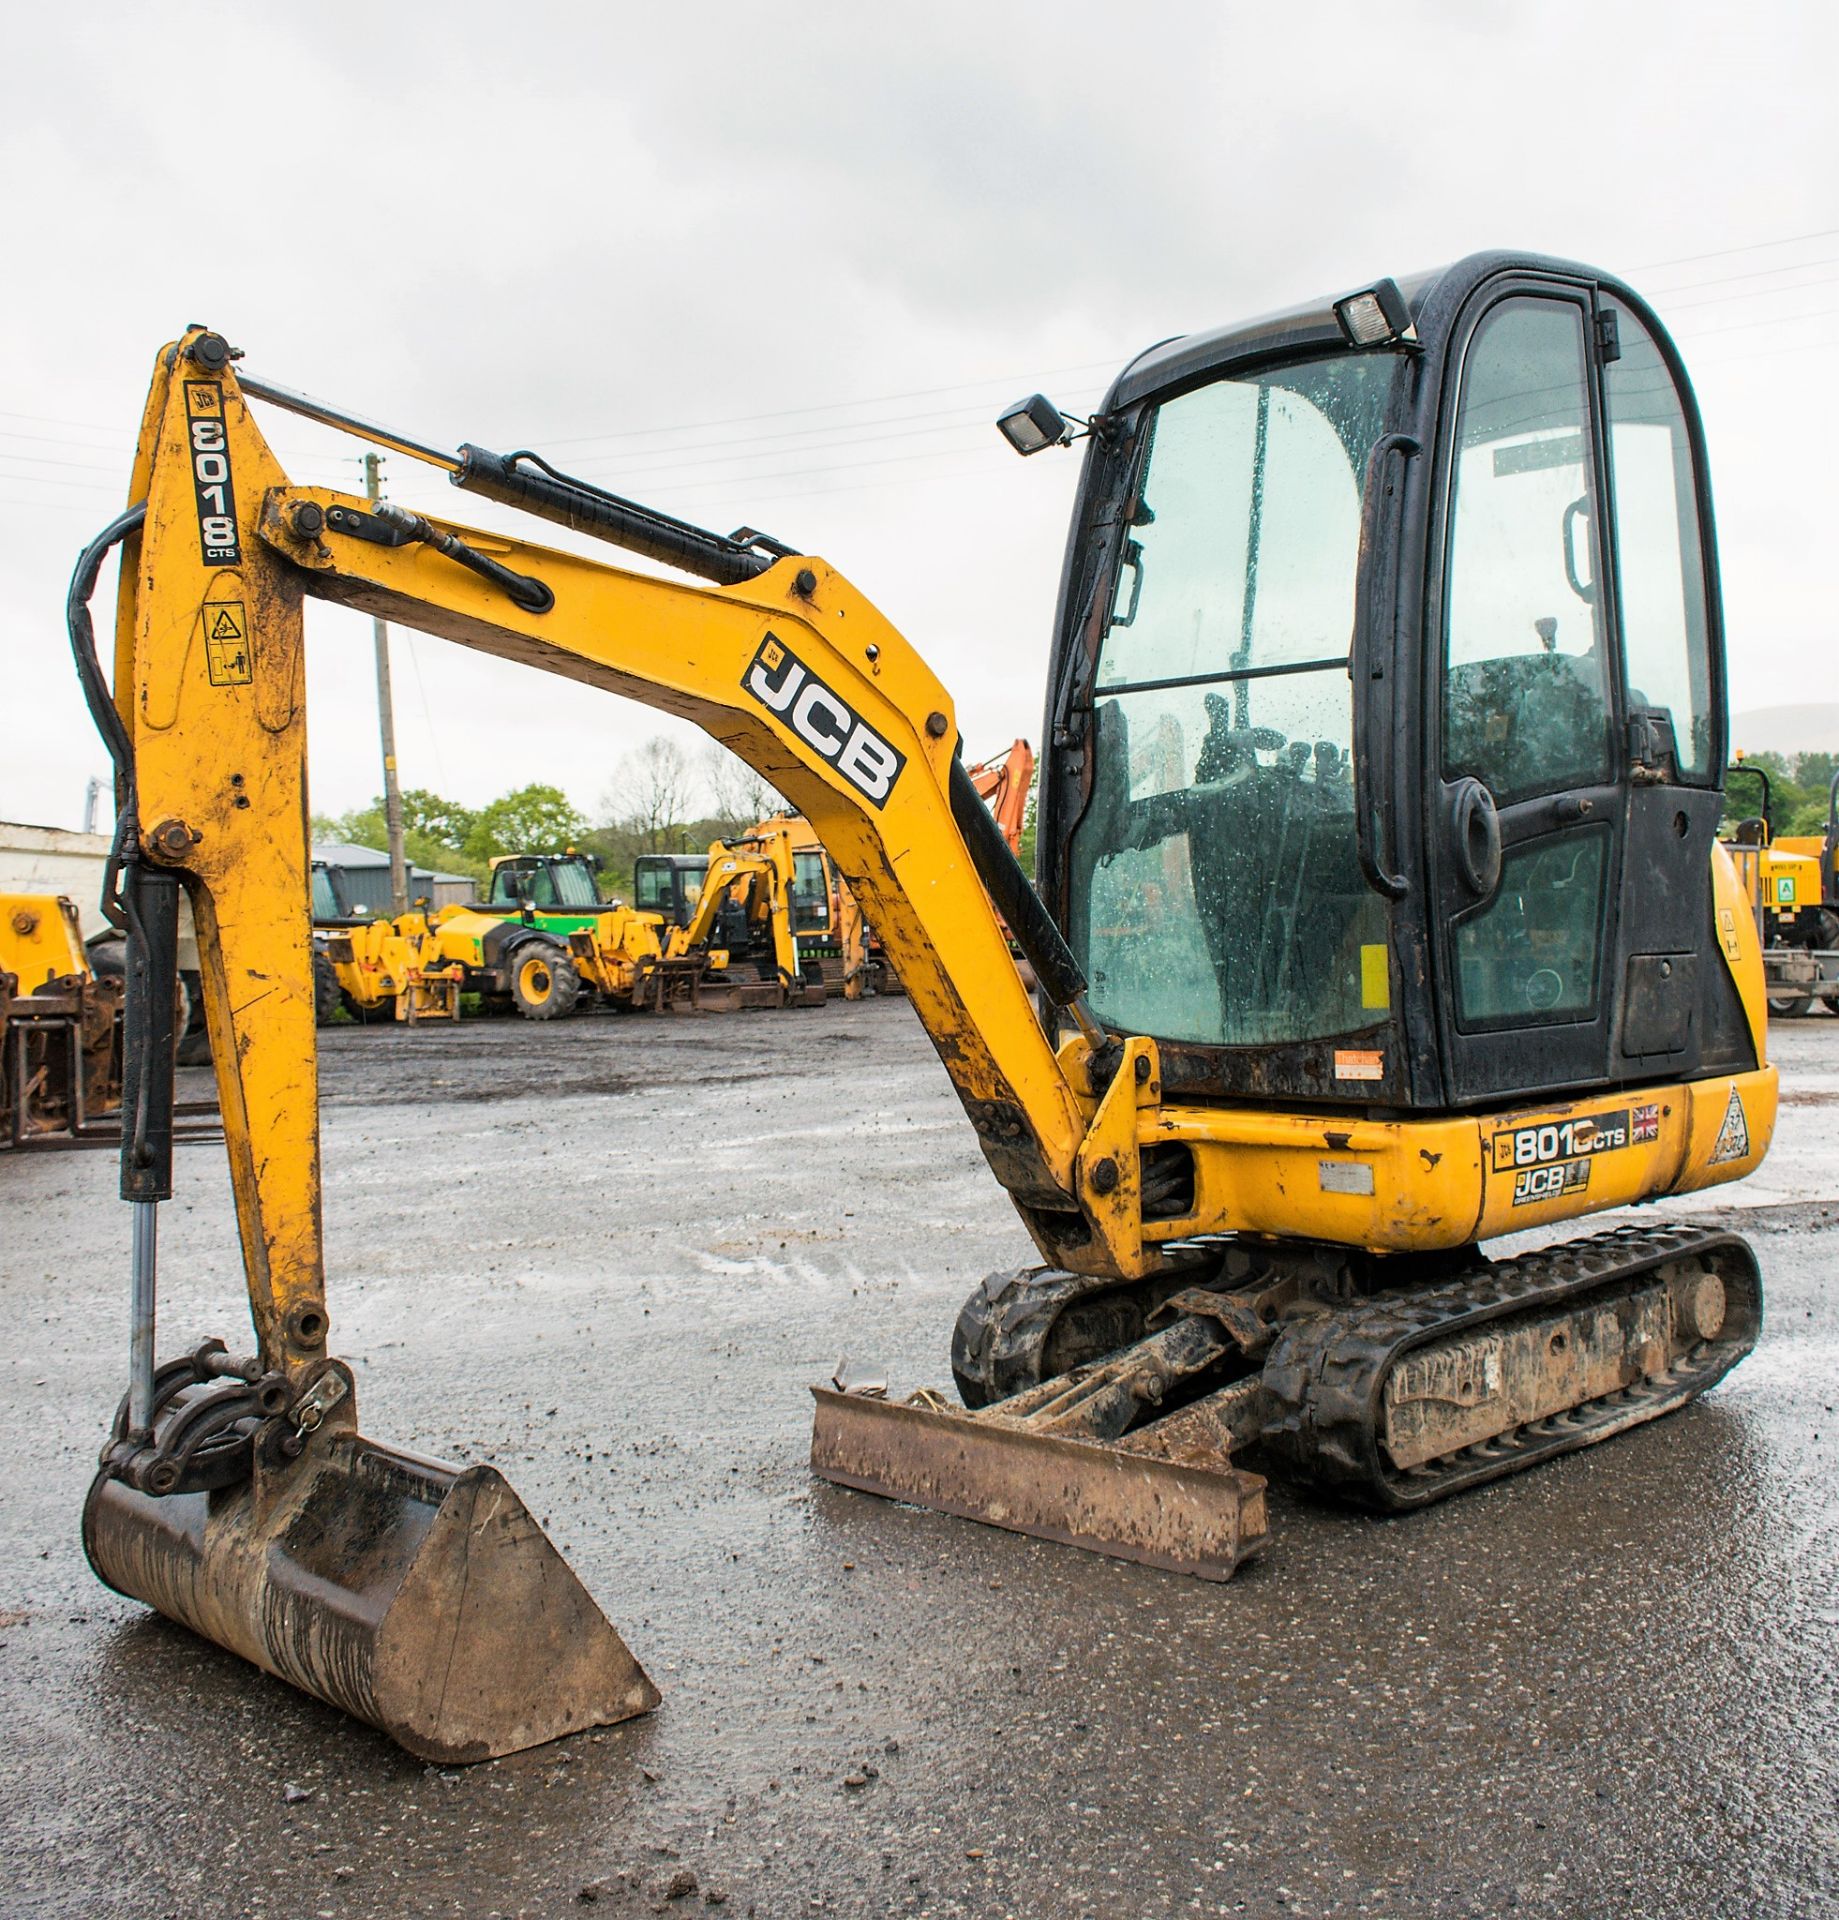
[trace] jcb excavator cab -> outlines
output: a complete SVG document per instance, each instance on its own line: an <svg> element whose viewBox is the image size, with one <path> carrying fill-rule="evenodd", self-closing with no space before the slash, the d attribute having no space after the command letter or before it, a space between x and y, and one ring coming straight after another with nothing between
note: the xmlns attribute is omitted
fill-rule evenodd
<svg viewBox="0 0 1839 1920"><path fill-rule="evenodd" d="M1533 1093L1756 1066L1757 1044L1729 970L1707 952L1725 740L1723 641L1702 432L1686 374L1647 306L1625 285L1591 270L1537 257L1492 253L1439 272L1154 348L1123 371L1095 421L1062 594L1046 716L1041 891L1087 973L1093 1012L1112 1031L1157 1036L1166 1085L1190 1096L1388 1112L1458 1111Z"/></svg>
<svg viewBox="0 0 1839 1920"><path fill-rule="evenodd" d="M634 906L638 911L662 914L668 927L687 927L693 917L710 862L707 854L640 854L634 863Z"/></svg>

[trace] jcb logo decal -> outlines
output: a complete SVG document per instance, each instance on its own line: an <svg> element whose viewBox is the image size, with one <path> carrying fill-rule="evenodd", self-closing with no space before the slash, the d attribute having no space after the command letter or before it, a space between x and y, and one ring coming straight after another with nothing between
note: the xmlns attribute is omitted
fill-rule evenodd
<svg viewBox="0 0 1839 1920"><path fill-rule="evenodd" d="M743 686L829 763L877 808L883 807L904 767L906 757L859 718L850 706L805 667L784 643L770 633L765 636L743 680Z"/></svg>

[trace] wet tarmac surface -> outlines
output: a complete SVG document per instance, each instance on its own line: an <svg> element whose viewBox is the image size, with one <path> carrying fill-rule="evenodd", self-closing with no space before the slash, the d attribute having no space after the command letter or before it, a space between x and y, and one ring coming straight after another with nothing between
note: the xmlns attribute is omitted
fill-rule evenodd
<svg viewBox="0 0 1839 1920"><path fill-rule="evenodd" d="M661 1912L748 1915L1814 1915L1839 1912L1839 1199L1839 1020L1777 1026L1786 1093L1776 1153L1757 1180L1699 1203L1755 1236L1770 1296L1761 1347L1723 1386L1686 1412L1412 1519L1382 1523L1276 1493L1271 1553L1223 1588L1133 1567L815 1484L807 1472L808 1396L842 1354L886 1363L898 1385L947 1382L946 1341L959 1301L985 1272L1031 1254L904 1002L770 1016L332 1032L325 1047L327 1214L334 1348L357 1364L366 1432L418 1451L501 1466L665 1691L650 1718L474 1769L440 1771L99 1587L77 1544L79 1505L126 1362L127 1222L106 1152L0 1160L0 1269L6 1421L0 1433L0 1903L6 1915L535 1916ZM222 1148L192 1146L162 1221L162 1352L214 1330L247 1344Z"/></svg>

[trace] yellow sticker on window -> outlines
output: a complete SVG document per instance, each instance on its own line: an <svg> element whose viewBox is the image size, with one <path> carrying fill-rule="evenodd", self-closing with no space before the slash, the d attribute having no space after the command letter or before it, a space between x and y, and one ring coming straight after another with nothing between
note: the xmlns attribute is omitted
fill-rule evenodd
<svg viewBox="0 0 1839 1920"><path fill-rule="evenodd" d="M1367 1010L1386 1011L1390 1006L1388 950L1385 944L1363 944L1360 950L1362 1005Z"/></svg>

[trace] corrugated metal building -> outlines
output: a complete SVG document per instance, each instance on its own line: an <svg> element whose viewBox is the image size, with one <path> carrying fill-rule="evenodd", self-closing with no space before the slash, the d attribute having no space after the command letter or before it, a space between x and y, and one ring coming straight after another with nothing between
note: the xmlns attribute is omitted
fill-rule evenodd
<svg viewBox="0 0 1839 1920"><path fill-rule="evenodd" d="M311 850L312 859L333 871L336 892L352 916L366 916L389 912L391 904L388 852L354 843L315 843ZM425 902L434 908L469 902L477 896L478 883L468 876L434 871L410 864L408 890L411 906Z"/></svg>

